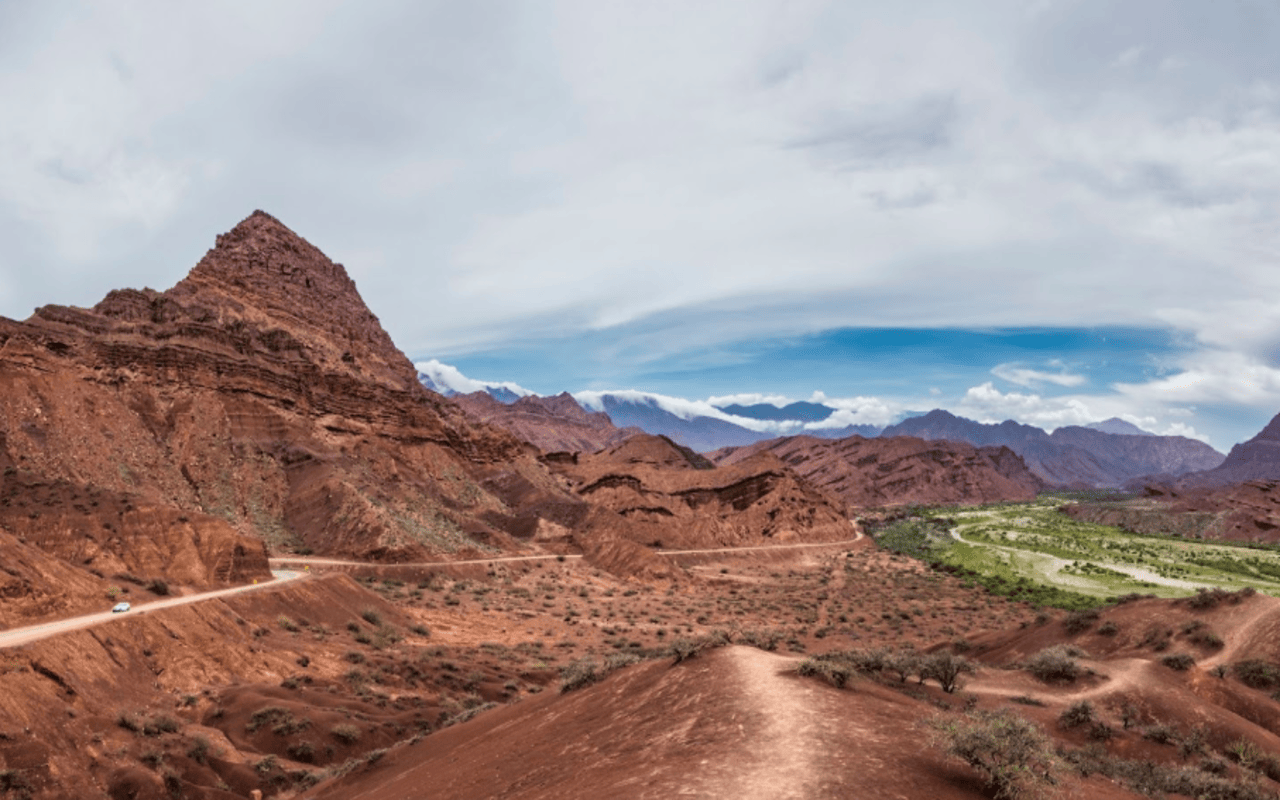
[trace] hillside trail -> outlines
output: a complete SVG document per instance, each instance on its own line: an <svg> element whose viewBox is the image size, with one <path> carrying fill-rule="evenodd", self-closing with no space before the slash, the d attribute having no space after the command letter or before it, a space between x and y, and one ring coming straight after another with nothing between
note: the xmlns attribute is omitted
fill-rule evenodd
<svg viewBox="0 0 1280 800"><path fill-rule="evenodd" d="M864 746L882 737L873 730L863 728L842 709L834 706L830 693L813 681L798 679L792 670L799 660L753 648L735 647L728 649L739 694L734 714L747 723L738 725L745 739L726 762L714 766L692 794L700 797L735 798L739 800L796 800L831 796L832 772L832 742L847 740L860 741Z"/></svg>
<svg viewBox="0 0 1280 800"><path fill-rule="evenodd" d="M1280 600L1259 594L1254 596L1251 608L1241 615L1232 620L1224 647L1212 656L1200 662L1198 666L1205 670L1234 661L1238 652L1257 639L1254 634L1267 623L1276 623L1280 618Z"/></svg>
<svg viewBox="0 0 1280 800"><path fill-rule="evenodd" d="M1009 697L1032 695L1042 700L1065 703L1095 698L1123 691L1149 682L1146 677L1148 670L1154 667L1154 662L1140 658L1110 660L1105 663L1106 673L1099 673L1107 679L1097 685L1066 692L1059 686L1040 684L1036 686L1042 693L1038 693L1021 679L1012 685L1006 681L976 679L965 687L966 691L979 695Z"/></svg>

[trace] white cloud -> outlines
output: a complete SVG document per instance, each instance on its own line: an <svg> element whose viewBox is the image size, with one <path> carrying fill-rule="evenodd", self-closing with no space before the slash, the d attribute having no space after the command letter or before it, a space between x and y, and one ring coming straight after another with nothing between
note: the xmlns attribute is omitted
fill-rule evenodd
<svg viewBox="0 0 1280 800"><path fill-rule="evenodd" d="M436 385L445 387L461 394L467 394L488 389L505 389L519 396L526 396L534 393L512 382L502 381L485 381L468 378L457 368L434 359L415 363L415 369L432 380Z"/></svg>
<svg viewBox="0 0 1280 800"><path fill-rule="evenodd" d="M736 404L746 406L762 404L769 404L781 408L795 401L783 395L775 394L749 393L739 393L730 395L714 396L707 399L708 403L718 408Z"/></svg>
<svg viewBox="0 0 1280 800"><path fill-rule="evenodd" d="M1074 387L1086 383L1087 379L1081 375L1068 373L1064 368L1056 373L1017 366L1016 364L1005 363L992 368L991 373L1009 382L1024 387L1031 388L1044 383L1050 383L1065 387Z"/></svg>
<svg viewBox="0 0 1280 800"><path fill-rule="evenodd" d="M1280 408L1280 370L1246 354L1219 350L1206 349L1197 352L1183 360L1175 374L1141 383L1116 383L1113 388L1130 401L1151 404L1218 404L1270 409Z"/></svg>
<svg viewBox="0 0 1280 800"><path fill-rule="evenodd" d="M828 430L841 428L851 425L872 425L884 427L894 423L901 417L903 409L902 404L876 397L832 398L824 402L838 409L824 420L804 424L804 430Z"/></svg>
<svg viewBox="0 0 1280 800"><path fill-rule="evenodd" d="M1166 435L1184 436L1210 443L1210 438L1185 422L1161 423L1160 418L1184 414L1187 410L1176 405L1177 399L1167 397L1156 401L1127 394L1099 395L1078 395L1046 397L1034 393L1002 392L989 381L968 389L959 402L949 408L955 414L990 424L1011 420L1039 427L1051 432L1060 426L1085 425L1114 417L1126 420L1146 430ZM1144 413L1156 408L1157 413Z"/></svg>

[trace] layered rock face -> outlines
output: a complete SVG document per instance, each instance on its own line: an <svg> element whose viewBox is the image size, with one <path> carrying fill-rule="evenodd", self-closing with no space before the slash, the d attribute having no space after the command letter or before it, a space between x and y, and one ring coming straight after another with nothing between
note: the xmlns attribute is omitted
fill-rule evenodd
<svg viewBox="0 0 1280 800"><path fill-rule="evenodd" d="M605 413L586 411L568 392L552 397L527 396L519 398L510 404L501 402L485 391L451 397L473 420L500 427L545 452L580 452L593 453L621 442L642 432L638 427L617 428Z"/></svg>
<svg viewBox="0 0 1280 800"><path fill-rule="evenodd" d="M771 453L805 479L854 508L904 504L959 504L1032 500L1045 484L1028 470L1022 458L1006 447L976 447L962 442L928 441L912 437L864 439L858 435L835 441L799 435L767 441L744 448L727 449L711 455L719 465L733 465L762 453Z"/></svg>
<svg viewBox="0 0 1280 800"><path fill-rule="evenodd" d="M167 575L199 585L267 576L264 546L381 559L409 559L518 546L502 527L512 511L480 485L487 470L523 463L519 469L542 470L518 440L503 431L470 422L459 408L419 386L412 363L397 350L340 266L266 213L256 212L219 240L185 279L167 292L119 289L92 309L46 306L24 323L0 319L0 463L7 472L0 527L45 551L106 575L116 570L152 576L163 563Z"/></svg>
<svg viewBox="0 0 1280 800"><path fill-rule="evenodd" d="M596 454L553 460L553 467L566 478L575 495L610 510L627 522L626 536L648 545L682 549L848 540L855 534L841 503L809 483L771 454L759 454L719 468L691 450L678 446L664 437L642 434Z"/></svg>

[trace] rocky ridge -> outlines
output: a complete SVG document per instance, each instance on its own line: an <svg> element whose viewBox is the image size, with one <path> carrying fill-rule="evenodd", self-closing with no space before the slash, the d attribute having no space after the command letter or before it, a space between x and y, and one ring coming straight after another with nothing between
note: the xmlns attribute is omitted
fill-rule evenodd
<svg viewBox="0 0 1280 800"><path fill-rule="evenodd" d="M854 436L834 441L807 436L796 436L767 441L749 447L724 449L710 455L718 465L733 465L766 452L774 455L808 481L854 508L907 504L957 504L1031 500L1044 486L1042 481L1028 470L1022 458L1006 447L976 447L963 442L930 441L904 436L870 439Z"/></svg>

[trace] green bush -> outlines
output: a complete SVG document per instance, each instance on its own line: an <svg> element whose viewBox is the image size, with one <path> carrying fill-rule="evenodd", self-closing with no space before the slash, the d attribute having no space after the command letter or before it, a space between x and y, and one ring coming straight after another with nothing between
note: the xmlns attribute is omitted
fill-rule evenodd
<svg viewBox="0 0 1280 800"><path fill-rule="evenodd" d="M1096 609L1088 609L1073 612L1063 619L1062 624L1065 630L1070 634L1074 635L1089 630L1098 619L1100 615Z"/></svg>
<svg viewBox="0 0 1280 800"><path fill-rule="evenodd" d="M1232 664L1232 671L1238 680L1251 688L1260 689L1271 689L1280 684L1280 669L1268 662L1260 660L1247 660Z"/></svg>
<svg viewBox="0 0 1280 800"><path fill-rule="evenodd" d="M1030 659L1025 665L1027 670L1038 679L1047 683L1062 683L1074 681L1080 675L1080 667L1071 654L1071 650L1059 645L1042 650Z"/></svg>
<svg viewBox="0 0 1280 800"><path fill-rule="evenodd" d="M1064 728L1074 728L1093 723L1096 721L1095 711L1091 703L1087 700L1081 700L1071 705L1061 713L1058 719L1059 725Z"/></svg>
<svg viewBox="0 0 1280 800"><path fill-rule="evenodd" d="M854 669L848 664L839 659L834 659L821 656L813 656L804 660L797 669L798 674L802 676L814 676L819 677L837 688L843 688L854 673Z"/></svg>
<svg viewBox="0 0 1280 800"><path fill-rule="evenodd" d="M940 716L931 723L936 732L934 742L950 755L959 759L982 774L996 797L1002 800L1018 800L1040 796L1047 787L1057 784L1057 763L1049 740L1042 729L1009 709L994 711L974 710L959 716Z"/></svg>
<svg viewBox="0 0 1280 800"><path fill-rule="evenodd" d="M348 745L353 744L361 739L361 730L357 726L349 724L339 724L330 729L330 735L342 743Z"/></svg>
<svg viewBox="0 0 1280 800"><path fill-rule="evenodd" d="M565 693L586 687L604 678L604 673L594 660L588 658L575 661L561 670L561 692Z"/></svg>
<svg viewBox="0 0 1280 800"><path fill-rule="evenodd" d="M953 693L960 687L961 675L976 673L976 665L970 661L949 651L940 651L922 659L920 667L920 676L922 680L931 678L937 680L943 691L949 694Z"/></svg>

